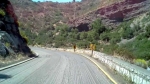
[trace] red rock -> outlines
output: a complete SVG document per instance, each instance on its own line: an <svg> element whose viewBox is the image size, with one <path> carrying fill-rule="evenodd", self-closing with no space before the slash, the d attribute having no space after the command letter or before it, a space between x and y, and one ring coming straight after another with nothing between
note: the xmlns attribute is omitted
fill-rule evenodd
<svg viewBox="0 0 150 84"><path fill-rule="evenodd" d="M107 18L115 20L119 20L117 19L120 18L124 19L126 16L126 14L133 12L134 10L138 10L138 8L142 7L138 5L135 5L145 1L147 0L126 0L124 1L119 3L115 3L109 6L102 8L96 11L99 11L97 13L101 15L105 15Z"/></svg>
<svg viewBox="0 0 150 84"><path fill-rule="evenodd" d="M7 5L6 12L14 18L14 21L18 27L18 20L16 15L15 14L12 4L11 5L10 1L7 1Z"/></svg>
<svg viewBox="0 0 150 84"><path fill-rule="evenodd" d="M68 23L72 24L76 23L75 27L76 26L79 26L80 24L87 23L92 23L90 22L94 20L95 17L95 19L100 18L106 21L109 21L105 23L110 24L111 24L110 22L114 23L117 22L123 22L121 21L125 20L138 16L140 14L144 13L148 11L148 9L145 9L149 7L150 7L150 1L148 0L124 0L124 1L117 3L112 4L108 6L100 8L98 10L91 12L88 14L82 17L76 18L76 20L73 20ZM87 17L86 19L84 18ZM88 18L88 22L87 20ZM106 19L108 20L105 20Z"/></svg>

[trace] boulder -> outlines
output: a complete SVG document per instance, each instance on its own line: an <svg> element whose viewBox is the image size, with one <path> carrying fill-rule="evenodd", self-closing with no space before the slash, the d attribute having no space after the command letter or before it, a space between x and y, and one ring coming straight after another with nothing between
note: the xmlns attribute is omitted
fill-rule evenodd
<svg viewBox="0 0 150 84"><path fill-rule="evenodd" d="M10 45L15 45L16 44L12 38L8 33L4 31L0 31L0 41L3 43L7 43L5 42L12 44Z"/></svg>

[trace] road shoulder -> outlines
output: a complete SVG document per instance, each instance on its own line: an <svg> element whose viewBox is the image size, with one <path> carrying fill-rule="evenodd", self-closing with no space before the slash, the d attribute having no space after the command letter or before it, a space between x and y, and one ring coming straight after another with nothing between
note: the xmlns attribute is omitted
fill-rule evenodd
<svg viewBox="0 0 150 84"><path fill-rule="evenodd" d="M8 65L0 68L0 71L13 67L21 64L34 59L36 57L31 57L33 58L30 58L18 61Z"/></svg>
<svg viewBox="0 0 150 84"><path fill-rule="evenodd" d="M110 69L108 66L101 62L100 61L100 60L95 59L89 56L84 54L79 54L85 57L95 64L99 69L104 71L105 75L115 84L132 84L132 83L126 80L123 76L119 74L115 71Z"/></svg>

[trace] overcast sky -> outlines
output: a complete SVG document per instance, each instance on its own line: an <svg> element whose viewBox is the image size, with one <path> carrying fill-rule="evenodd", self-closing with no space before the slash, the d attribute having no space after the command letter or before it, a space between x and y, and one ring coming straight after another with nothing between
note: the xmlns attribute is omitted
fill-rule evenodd
<svg viewBox="0 0 150 84"><path fill-rule="evenodd" d="M31 0L36 2L41 1L39 2L47 1L60 2L72 2L74 0ZM82 1L80 0L75 0L78 1Z"/></svg>

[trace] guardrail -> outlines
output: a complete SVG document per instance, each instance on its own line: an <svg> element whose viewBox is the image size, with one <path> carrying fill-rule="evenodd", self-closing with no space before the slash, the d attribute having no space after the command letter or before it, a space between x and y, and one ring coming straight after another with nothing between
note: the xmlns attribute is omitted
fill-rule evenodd
<svg viewBox="0 0 150 84"><path fill-rule="evenodd" d="M93 56L95 58L96 58L106 65L111 69L122 75L128 80L133 82L137 84L150 84L150 72L135 65L126 63L125 61L125 63L117 62L114 57L107 55L106 54L94 51ZM78 53L89 54L90 56L91 52L90 50L85 50L79 49L75 51ZM57 49L59 50L63 50L71 52L75 52L74 51L73 49Z"/></svg>

